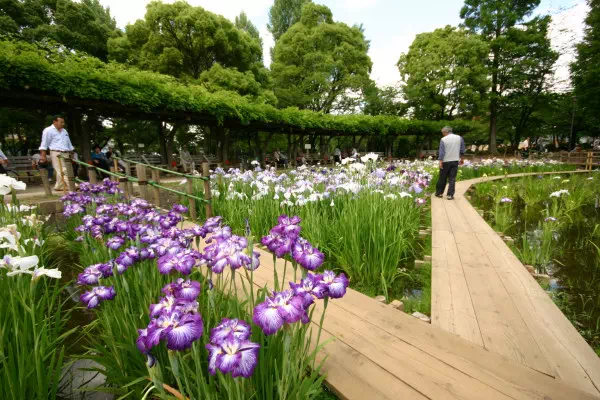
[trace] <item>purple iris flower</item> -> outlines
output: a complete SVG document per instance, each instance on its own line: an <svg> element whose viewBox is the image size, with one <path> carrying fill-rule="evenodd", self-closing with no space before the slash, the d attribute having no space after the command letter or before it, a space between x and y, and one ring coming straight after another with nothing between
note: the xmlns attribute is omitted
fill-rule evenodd
<svg viewBox="0 0 600 400"><path fill-rule="evenodd" d="M115 236L107 240L106 245L109 248L113 250L117 250L121 247L122 247L125 242L125 241L122 237L118 236Z"/></svg>
<svg viewBox="0 0 600 400"><path fill-rule="evenodd" d="M299 225L301 218L297 216L289 217L286 215L281 215L278 219L278 225L272 228L271 233L275 232L281 235L287 236L293 239L297 238L300 233L301 229Z"/></svg>
<svg viewBox="0 0 600 400"><path fill-rule="evenodd" d="M150 248L154 249L158 256L163 256L167 254L172 255L182 251L181 242L170 238L160 238L155 243L150 246Z"/></svg>
<svg viewBox="0 0 600 400"><path fill-rule="evenodd" d="M211 330L210 337L210 341L213 343L219 343L231 337L240 340L245 340L249 338L251 334L251 328L249 324L243 320L223 318L220 324L216 327Z"/></svg>
<svg viewBox="0 0 600 400"><path fill-rule="evenodd" d="M206 240L206 243L210 243L214 240L218 240L217 241L229 239L232 235L231 227L229 226L223 226L221 227L215 228L212 232L212 234L209 239Z"/></svg>
<svg viewBox="0 0 600 400"><path fill-rule="evenodd" d="M512 203L513 201L512 199L505 197L504 197L499 201L502 203Z"/></svg>
<svg viewBox="0 0 600 400"><path fill-rule="evenodd" d="M172 210L173 212L181 214L185 213L188 211L188 207L185 206L180 204L175 204L174 206L173 204Z"/></svg>
<svg viewBox="0 0 600 400"><path fill-rule="evenodd" d="M97 284L100 278L106 278L113 275L111 266L108 262L104 264L95 264L88 267L84 270L84 272L79 274L77 284L80 285L93 285Z"/></svg>
<svg viewBox="0 0 600 400"><path fill-rule="evenodd" d="M194 341L198 340L202 335L203 331L203 321L199 314L184 313L179 311L175 311L168 314L163 314L158 318L152 321L148 327L144 345L147 350L159 344L160 340L165 340L169 350L184 350L190 348Z"/></svg>
<svg viewBox="0 0 600 400"><path fill-rule="evenodd" d="M320 283L324 284L327 288L327 294L329 297L334 299L343 297L349 284L348 279L343 272L340 275L336 276L334 272L330 271L325 271L322 276Z"/></svg>
<svg viewBox="0 0 600 400"><path fill-rule="evenodd" d="M293 323L301 320L305 311L304 306L304 302L301 296L295 296L291 290L287 290L282 292L274 292L271 297L267 297L265 301L254 308L253 318L253 322L261 328L266 335L271 335L275 333L286 323Z"/></svg>
<svg viewBox="0 0 600 400"><path fill-rule="evenodd" d="M63 212L64 216L69 217L73 215L86 213L85 212L85 208L80 205L80 204L75 203L73 204L68 204L64 207L64 211Z"/></svg>
<svg viewBox="0 0 600 400"><path fill-rule="evenodd" d="M420 194L423 190L419 184L418 183L414 183L410 186L409 191L413 191L417 194Z"/></svg>
<svg viewBox="0 0 600 400"><path fill-rule="evenodd" d="M185 275L190 274L192 270L196 263L197 256L197 252L190 250L185 250L175 254L168 254L163 256L158 259L158 269L161 274L169 274L172 270L176 270L181 273Z"/></svg>
<svg viewBox="0 0 600 400"><path fill-rule="evenodd" d="M208 233L212 233L215 229L219 227L224 217L218 216L214 217L212 217L207 219L204 224L203 227Z"/></svg>
<svg viewBox="0 0 600 400"><path fill-rule="evenodd" d="M293 243L293 239L287 236L282 235L278 233L271 231L271 234L265 236L261 239L261 243L264 245L273 253L279 258L283 257L284 255L289 254L292 250Z"/></svg>
<svg viewBox="0 0 600 400"><path fill-rule="evenodd" d="M427 202L428 201L424 198L417 198L416 200L415 198L415 203L419 206L425 205Z"/></svg>
<svg viewBox="0 0 600 400"><path fill-rule="evenodd" d="M306 308L313 303L313 296L319 299L326 297L328 293L328 289L325 283L320 281L322 280L322 274L315 275L309 273L299 284L290 281L290 286L295 296L302 296L304 308Z"/></svg>
<svg viewBox="0 0 600 400"><path fill-rule="evenodd" d="M247 340L241 340L231 337L219 343L210 343L205 346L209 352L209 363L208 368L210 374L215 375L217 370L224 374L230 373L233 378L241 376L247 378L252 375L257 364L260 345Z"/></svg>
<svg viewBox="0 0 600 400"><path fill-rule="evenodd" d="M125 266L126 267L128 267L132 265L140 259L140 255L138 249L134 246L132 246L127 249L120 254L115 261Z"/></svg>
<svg viewBox="0 0 600 400"><path fill-rule="evenodd" d="M226 266L230 266L234 270L246 265L249 270L253 264L253 261L245 252L247 245L247 239L234 235L229 238L224 240L220 240L211 244L205 248L205 252L203 258L214 273L220 274Z"/></svg>
<svg viewBox="0 0 600 400"><path fill-rule="evenodd" d="M150 316L153 318L158 317L163 314L169 314L175 311L180 304L179 299L171 295L167 295L159 300L159 303L151 304L149 308Z"/></svg>
<svg viewBox="0 0 600 400"><path fill-rule="evenodd" d="M320 267L324 261L324 254L314 247L306 240L302 238L298 238L295 243L292 250L292 255L295 261L296 261L303 267L308 270L313 271Z"/></svg>
<svg viewBox="0 0 600 400"><path fill-rule="evenodd" d="M172 295L178 298L186 300L195 300L201 292L201 285L198 281L185 280L180 278L173 282L166 285L162 288L162 292L166 295Z"/></svg>
<svg viewBox="0 0 600 400"><path fill-rule="evenodd" d="M140 251L140 259L143 260L152 259L156 258L156 254L153 248L142 248Z"/></svg>
<svg viewBox="0 0 600 400"><path fill-rule="evenodd" d="M197 225L196 225L190 229L194 236L203 238L206 236L207 232L207 231L204 227Z"/></svg>
<svg viewBox="0 0 600 400"><path fill-rule="evenodd" d="M113 287L98 286L91 289L93 290L83 293L80 297L80 301L86 303L88 310L97 307L102 301L115 299L116 293Z"/></svg>

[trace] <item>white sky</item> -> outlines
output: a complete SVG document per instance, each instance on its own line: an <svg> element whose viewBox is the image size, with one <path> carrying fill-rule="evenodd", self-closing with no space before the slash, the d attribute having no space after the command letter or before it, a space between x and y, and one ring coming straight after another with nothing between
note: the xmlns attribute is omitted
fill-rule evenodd
<svg viewBox="0 0 600 400"><path fill-rule="evenodd" d="M369 54L373 62L372 78L380 85L395 84L399 79L399 73L395 65L401 53L406 52L417 33L428 32L448 24L455 25L460 23L459 13L464 0L420 0L416 2L409 0L315 0L316 3L324 4L331 8L335 20L344 22L350 25L363 23L366 36L371 43ZM584 0L542 0L537 12L543 14L548 13L553 16L551 35L553 46L565 54L558 60L556 78L556 90L564 90L568 85L568 64L573 58L573 45L580 40L583 34L583 21L587 13L587 7ZM204 8L233 20L243 9L260 31L264 44L264 57L266 67L270 65L269 48L273 46L273 39L266 29L269 8L274 0L187 0L190 4ZM109 7L120 28L137 19L143 18L148 0L99 0L103 5Z"/></svg>

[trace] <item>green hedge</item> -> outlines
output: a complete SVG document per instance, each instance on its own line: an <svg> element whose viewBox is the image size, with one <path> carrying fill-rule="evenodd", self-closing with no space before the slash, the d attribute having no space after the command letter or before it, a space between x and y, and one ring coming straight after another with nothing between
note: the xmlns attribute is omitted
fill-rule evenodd
<svg viewBox="0 0 600 400"><path fill-rule="evenodd" d="M202 86L192 83L184 83L170 76L136 69L118 63L105 63L91 56L74 54L56 47L43 48L39 45L9 40L0 40L0 89L18 92L29 92L112 102L125 106L134 106L145 112L164 110L209 114L221 122L230 120L239 121L244 124L253 123L277 124L305 130L321 129L352 134L414 134L437 133L448 121L419 121L390 116L344 115L330 115L294 108L278 109L270 105L254 103L247 98L231 92L210 93ZM469 121L452 121L455 132L467 132L473 127Z"/></svg>

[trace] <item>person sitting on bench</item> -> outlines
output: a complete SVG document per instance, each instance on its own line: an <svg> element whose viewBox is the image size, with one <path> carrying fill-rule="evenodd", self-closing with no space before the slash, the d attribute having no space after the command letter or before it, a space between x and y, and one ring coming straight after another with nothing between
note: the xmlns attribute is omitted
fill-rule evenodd
<svg viewBox="0 0 600 400"><path fill-rule="evenodd" d="M101 152L101 148L99 145L95 145L94 150L92 154L92 161L95 166L101 169L109 171L110 169L110 164L105 154ZM109 176L105 172L98 171L103 179Z"/></svg>

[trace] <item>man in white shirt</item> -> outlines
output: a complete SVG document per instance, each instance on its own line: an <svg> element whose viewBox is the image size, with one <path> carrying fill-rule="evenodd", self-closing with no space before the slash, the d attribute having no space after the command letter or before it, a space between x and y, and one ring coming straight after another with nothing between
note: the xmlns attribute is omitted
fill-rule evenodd
<svg viewBox="0 0 600 400"><path fill-rule="evenodd" d="M7 166L9 162L7 158L2 151L1 149L0 151L0 174L6 174L6 171L4 167Z"/></svg>
<svg viewBox="0 0 600 400"><path fill-rule="evenodd" d="M74 149L70 140L68 133L64 128L64 117L60 115L55 116L51 125L43 130L41 145L39 149L41 154L40 161L43 163L47 162L47 155L49 152L53 167L56 172L56 183L53 189L57 191L63 190L63 184L68 185L66 167L72 157ZM59 155L64 158L59 162ZM63 159L68 158L68 160Z"/></svg>
<svg viewBox="0 0 600 400"><path fill-rule="evenodd" d="M455 181L458 170L459 162L465 152L465 144L462 137L454 134L451 127L447 126L442 129L443 137L440 142L439 153L439 164L440 172L438 182L436 188L436 197L442 197L448 180L449 185L447 195L448 200L453 200L455 191Z"/></svg>

